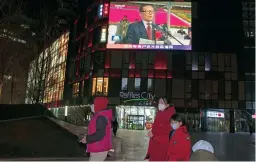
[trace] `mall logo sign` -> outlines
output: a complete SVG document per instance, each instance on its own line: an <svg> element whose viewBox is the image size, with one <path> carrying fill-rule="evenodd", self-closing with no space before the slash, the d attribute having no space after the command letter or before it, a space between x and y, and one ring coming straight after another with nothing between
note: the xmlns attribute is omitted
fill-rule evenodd
<svg viewBox="0 0 256 162"><path fill-rule="evenodd" d="M150 94L152 93L142 92L143 93L135 92L120 92L120 98L125 99L148 99L153 100L155 97L155 95Z"/></svg>

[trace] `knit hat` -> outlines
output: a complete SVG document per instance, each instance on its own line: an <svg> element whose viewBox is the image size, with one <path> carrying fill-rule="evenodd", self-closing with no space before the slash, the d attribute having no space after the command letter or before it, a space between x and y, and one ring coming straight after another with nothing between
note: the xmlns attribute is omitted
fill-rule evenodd
<svg viewBox="0 0 256 162"><path fill-rule="evenodd" d="M203 150L210 151L208 152L214 153L214 149L212 145L208 142L204 140L200 140L194 144L192 148L193 152L196 152L198 150Z"/></svg>

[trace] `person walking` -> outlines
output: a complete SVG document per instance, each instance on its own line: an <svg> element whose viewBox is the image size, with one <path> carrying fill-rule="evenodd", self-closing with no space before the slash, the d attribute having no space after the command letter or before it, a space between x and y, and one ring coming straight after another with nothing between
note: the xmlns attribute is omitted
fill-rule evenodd
<svg viewBox="0 0 256 162"><path fill-rule="evenodd" d="M170 133L170 138L168 150L166 156L166 161L187 161L190 159L191 149L191 139L186 126L184 117L178 114L174 114L170 119L170 123L173 130Z"/></svg>
<svg viewBox="0 0 256 162"><path fill-rule="evenodd" d="M88 135L81 139L81 142L87 144L87 152L90 153L90 157L89 161L104 161L108 155L108 151L112 149L112 132L111 128L112 114L112 110L108 109L107 110L108 100L106 97L97 97L94 99L94 103L92 107L91 105L91 110L94 114L88 126Z"/></svg>
<svg viewBox="0 0 256 162"><path fill-rule="evenodd" d="M192 148L193 153L192 154L190 158L190 161L218 161L218 160L215 155L214 153L214 149L212 145L208 142L203 140L200 140L194 144Z"/></svg>
<svg viewBox="0 0 256 162"><path fill-rule="evenodd" d="M116 119L113 121L113 133L116 138L117 129L118 131L118 123Z"/></svg>
<svg viewBox="0 0 256 162"><path fill-rule="evenodd" d="M172 129L170 126L169 121L170 117L174 114L175 114L175 109L174 107L169 105L169 103L166 98L162 97L157 100L157 103L158 111L155 118L152 128L148 133L147 136L150 137L148 149L146 156L144 159L146 160L153 161L164 161L167 159L165 159L169 144L169 134Z"/></svg>

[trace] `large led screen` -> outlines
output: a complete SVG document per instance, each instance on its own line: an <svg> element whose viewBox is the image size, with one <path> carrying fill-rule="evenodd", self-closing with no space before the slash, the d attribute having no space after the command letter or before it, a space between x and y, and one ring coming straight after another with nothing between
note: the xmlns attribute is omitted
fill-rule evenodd
<svg viewBox="0 0 256 162"><path fill-rule="evenodd" d="M192 50L192 44L191 7L191 2L169 2L163 1L157 2L135 1L127 1L125 2L110 2L109 24L108 33L108 38L107 49L152 49L175 50Z"/></svg>

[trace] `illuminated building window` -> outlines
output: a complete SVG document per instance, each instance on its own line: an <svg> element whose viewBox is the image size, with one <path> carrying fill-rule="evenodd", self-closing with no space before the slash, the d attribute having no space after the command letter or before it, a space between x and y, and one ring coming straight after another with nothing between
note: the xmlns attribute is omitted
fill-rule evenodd
<svg viewBox="0 0 256 162"><path fill-rule="evenodd" d="M106 42L106 38L107 32L106 27L102 27L101 32L101 38L100 42Z"/></svg>
<svg viewBox="0 0 256 162"><path fill-rule="evenodd" d="M81 92L81 96L85 95L84 94L84 81L82 81Z"/></svg>
<svg viewBox="0 0 256 162"><path fill-rule="evenodd" d="M110 4L106 3L104 5L104 9L103 13L104 11L103 15L104 17L108 16L109 5Z"/></svg>
<svg viewBox="0 0 256 162"><path fill-rule="evenodd" d="M136 91L140 91L141 79L139 78L135 78L135 86L134 84L135 88L134 86L135 90Z"/></svg>
<svg viewBox="0 0 256 162"><path fill-rule="evenodd" d="M75 83L74 85L73 83L73 97L78 97L79 95L79 83Z"/></svg>
<svg viewBox="0 0 256 162"><path fill-rule="evenodd" d="M121 90L127 90L128 86L128 78L122 78L122 85Z"/></svg>
<svg viewBox="0 0 256 162"><path fill-rule="evenodd" d="M41 69L36 72L43 75L42 91L43 90L42 94L43 94L41 98L43 103L49 103L56 102L62 100L63 100L64 82L65 78L66 62L68 46L69 34L68 32L62 35L47 48L46 47L45 52L42 53L42 57L41 54L38 59L39 64L40 64L38 69Z"/></svg>
<svg viewBox="0 0 256 162"><path fill-rule="evenodd" d="M192 56L192 71L197 71L198 69L198 55L195 53L193 53Z"/></svg>
<svg viewBox="0 0 256 162"><path fill-rule="evenodd" d="M107 96L108 94L108 84L109 78L104 78L100 77L98 78L93 78L92 95L101 96Z"/></svg>
<svg viewBox="0 0 256 162"><path fill-rule="evenodd" d="M208 55L205 55L205 71L210 71L211 70L210 59L210 54L206 54Z"/></svg>
<svg viewBox="0 0 256 162"><path fill-rule="evenodd" d="M148 86L147 87L148 91L152 91L153 89L153 81L150 77L147 82L148 82Z"/></svg>
<svg viewBox="0 0 256 162"><path fill-rule="evenodd" d="M103 14L103 5L101 4L98 9L98 17L101 18Z"/></svg>

